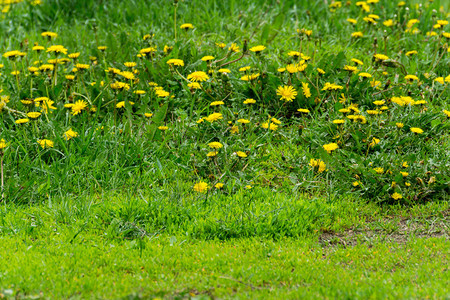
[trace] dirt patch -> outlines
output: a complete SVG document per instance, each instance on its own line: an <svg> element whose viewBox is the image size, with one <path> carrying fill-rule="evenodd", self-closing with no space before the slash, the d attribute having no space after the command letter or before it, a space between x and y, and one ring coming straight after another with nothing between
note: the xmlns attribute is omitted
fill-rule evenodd
<svg viewBox="0 0 450 300"><path fill-rule="evenodd" d="M332 246L337 245L348 246L352 246L363 243L371 244L375 242L391 242L401 244L408 242L412 238L445 238L450 240L450 218L447 214L444 218L419 220L403 219L396 221L391 219L378 222L375 224L369 224L366 228L350 229L343 232L326 232L321 234L318 241L324 246ZM378 229L372 229L375 227L382 227L384 223L386 227Z"/></svg>

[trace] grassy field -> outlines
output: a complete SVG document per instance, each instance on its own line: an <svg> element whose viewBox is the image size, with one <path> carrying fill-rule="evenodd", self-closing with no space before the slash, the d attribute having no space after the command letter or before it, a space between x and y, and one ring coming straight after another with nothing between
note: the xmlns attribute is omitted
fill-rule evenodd
<svg viewBox="0 0 450 300"><path fill-rule="evenodd" d="M450 143L450 49L449 3L445 1L197 1L42 0L12 1L0 0L0 147L1 169L0 237L0 298L30 298L183 299L238 298L449 299Z"/></svg>

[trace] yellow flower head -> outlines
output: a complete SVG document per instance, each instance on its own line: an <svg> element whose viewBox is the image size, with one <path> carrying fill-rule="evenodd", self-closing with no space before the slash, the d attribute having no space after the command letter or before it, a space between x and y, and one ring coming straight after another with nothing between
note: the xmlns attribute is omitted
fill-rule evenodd
<svg viewBox="0 0 450 300"><path fill-rule="evenodd" d="M242 124L246 124L250 123L250 121L246 119L238 119L237 122Z"/></svg>
<svg viewBox="0 0 450 300"><path fill-rule="evenodd" d="M187 29L192 29L195 27L190 23L186 23L184 24L183 24L179 27L182 29L189 30Z"/></svg>
<svg viewBox="0 0 450 300"><path fill-rule="evenodd" d="M217 106L224 105L224 102L222 101L214 101L210 103L210 106Z"/></svg>
<svg viewBox="0 0 450 300"><path fill-rule="evenodd" d="M21 118L23 119L19 119L14 122L17 124L24 124L29 122L29 119L27 118Z"/></svg>
<svg viewBox="0 0 450 300"><path fill-rule="evenodd" d="M263 122L265 123L262 123L261 127L265 129L270 129L268 130L276 131L278 129L278 125L275 124L271 122L272 123L267 122Z"/></svg>
<svg viewBox="0 0 450 300"><path fill-rule="evenodd" d="M74 131L71 128L64 133L64 138L67 140L69 140L73 138L78 136L78 133Z"/></svg>
<svg viewBox="0 0 450 300"><path fill-rule="evenodd" d="M357 75L363 78L370 78L373 76L369 73L365 72L362 72Z"/></svg>
<svg viewBox="0 0 450 300"><path fill-rule="evenodd" d="M53 32L42 32L41 35L42 37L46 37L50 39L55 38L59 35L58 34Z"/></svg>
<svg viewBox="0 0 450 300"><path fill-rule="evenodd" d="M276 91L277 95L282 97L280 99L280 100L284 100L287 102L293 101L297 95L298 94L296 90L291 86L279 86Z"/></svg>
<svg viewBox="0 0 450 300"><path fill-rule="evenodd" d="M28 114L27 112L27 117L33 119L37 119L40 115L41 117L41 113L39 112L29 112Z"/></svg>
<svg viewBox="0 0 450 300"><path fill-rule="evenodd" d="M1 139L0 142L0 150L2 150L8 146L8 145L4 139Z"/></svg>
<svg viewBox="0 0 450 300"><path fill-rule="evenodd" d="M167 62L167 64L177 66L184 66L184 61L180 59L169 59Z"/></svg>
<svg viewBox="0 0 450 300"><path fill-rule="evenodd" d="M238 152L235 152L238 157L242 158L246 158L248 156L245 152L241 151L236 151Z"/></svg>
<svg viewBox="0 0 450 300"><path fill-rule="evenodd" d="M239 48L241 47L237 46L237 44L236 43L232 43L228 49L230 50L228 51L234 52L236 53L240 51Z"/></svg>
<svg viewBox="0 0 450 300"><path fill-rule="evenodd" d="M414 133L421 134L424 132L421 128L413 127L412 128L411 126L410 131Z"/></svg>
<svg viewBox="0 0 450 300"><path fill-rule="evenodd" d="M335 143L329 143L331 144L327 144L323 145L323 148L329 153L330 153L335 150L339 148L337 144Z"/></svg>
<svg viewBox="0 0 450 300"><path fill-rule="evenodd" d="M73 116L74 114L74 116L78 114L87 107L87 102L83 100L78 100L78 102L77 100L71 108L72 114Z"/></svg>
<svg viewBox="0 0 450 300"><path fill-rule="evenodd" d="M208 146L214 149L218 149L223 148L223 144L219 142L212 142L208 143Z"/></svg>
<svg viewBox="0 0 450 300"><path fill-rule="evenodd" d="M322 172L326 171L326 165L322 160L318 159L311 159L309 164L313 169L316 168L318 173L322 173Z"/></svg>
<svg viewBox="0 0 450 300"><path fill-rule="evenodd" d="M358 38L363 37L363 33L361 32L353 32L351 35L351 37L356 38Z"/></svg>
<svg viewBox="0 0 450 300"><path fill-rule="evenodd" d="M259 46L255 46L249 49L251 51L256 53L260 53L262 51L266 49L266 47L262 45L257 45Z"/></svg>
<svg viewBox="0 0 450 300"><path fill-rule="evenodd" d="M217 120L223 119L223 117L221 113L213 113L203 119L211 123Z"/></svg>
<svg viewBox="0 0 450 300"><path fill-rule="evenodd" d="M67 49L61 45L53 45L48 48L47 48L46 52L51 52L67 54Z"/></svg>
<svg viewBox="0 0 450 300"><path fill-rule="evenodd" d="M378 61L382 61L390 59L389 58L389 57L383 54L375 54L373 57Z"/></svg>
<svg viewBox="0 0 450 300"><path fill-rule="evenodd" d="M38 143L43 149L48 148L53 148L54 146L54 142L50 140L46 139L41 139L43 140L38 140Z"/></svg>
<svg viewBox="0 0 450 300"><path fill-rule="evenodd" d="M413 75L406 75L405 78L405 80L410 81L414 81L414 80L418 81L419 79L417 76Z"/></svg>
<svg viewBox="0 0 450 300"><path fill-rule="evenodd" d="M415 50L411 50L413 51L408 51L404 54L407 56L411 56L419 53Z"/></svg>
<svg viewBox="0 0 450 300"><path fill-rule="evenodd" d="M189 82L187 86L192 89L201 89L201 85L197 82L191 82L190 84Z"/></svg>
<svg viewBox="0 0 450 300"><path fill-rule="evenodd" d="M209 186L206 182L201 181L197 183L196 183L193 188L196 192L204 193L208 190Z"/></svg>
<svg viewBox="0 0 450 300"><path fill-rule="evenodd" d="M401 199L403 198L402 195L396 192L392 194L391 197L395 200Z"/></svg>
<svg viewBox="0 0 450 300"><path fill-rule="evenodd" d="M205 72L201 71L197 71L192 73L187 76L187 79L192 81L194 82L201 81L205 81L209 79L209 77Z"/></svg>
<svg viewBox="0 0 450 300"><path fill-rule="evenodd" d="M205 56L201 58L201 60L207 62L212 60L216 57L212 56Z"/></svg>

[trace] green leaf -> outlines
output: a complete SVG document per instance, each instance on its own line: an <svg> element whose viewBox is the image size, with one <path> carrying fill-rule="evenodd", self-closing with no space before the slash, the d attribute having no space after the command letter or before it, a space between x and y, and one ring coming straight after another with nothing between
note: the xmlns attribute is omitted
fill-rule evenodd
<svg viewBox="0 0 450 300"><path fill-rule="evenodd" d="M156 139L157 138L161 139L161 134L159 133L158 128L159 126L163 125L163 123L167 114L168 106L168 102L166 102L154 115L152 121L154 122L150 125L149 132L149 140L152 141Z"/></svg>

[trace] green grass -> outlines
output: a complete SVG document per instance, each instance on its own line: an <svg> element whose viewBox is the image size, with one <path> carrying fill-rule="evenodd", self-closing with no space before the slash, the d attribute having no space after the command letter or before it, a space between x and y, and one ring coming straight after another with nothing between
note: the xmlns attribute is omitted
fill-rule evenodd
<svg viewBox="0 0 450 300"><path fill-rule="evenodd" d="M235 205L227 210L234 217L228 218L217 211L228 209L217 199L210 199L206 202L192 199L188 206L173 209L173 198L132 197L113 195L89 199L54 199L51 203L26 207L10 205L0 213L1 244L0 258L7 263L0 266L0 292L9 297L74 298L150 298L154 297L181 298L194 296L228 298L297 298L301 297L358 298L444 298L449 296L447 288L448 274L449 202L414 206L407 210L400 206L384 208L347 199L330 202L322 198L308 199L302 196L295 200L283 194L268 198L264 191L254 191L252 204L244 214L232 211L241 207L238 199L234 198ZM171 210L171 214L155 209L152 200ZM291 201L291 207L282 206L286 201ZM277 210L270 209L275 206L282 207ZM295 210L297 215L288 215Z"/></svg>
<svg viewBox="0 0 450 300"><path fill-rule="evenodd" d="M371 13L381 16L377 25L368 25L363 19L367 14L353 2L334 11L322 1L223 1L205 0L178 1L175 27L173 1L146 1L44 0L36 7L25 1L0 14L0 53L18 49L27 55L13 60L0 56L0 149L4 179L0 210L0 298L140 299L157 298L182 299L237 298L448 299L449 272L450 118L442 111L449 110L449 40L442 35L426 36L437 20L448 20L448 1L406 1L407 9L387 0L371 6ZM57 72L35 74L27 68L44 64L55 54L32 51L33 45L63 45L70 53L81 52L79 59L57 67ZM300 60L286 55L295 49L311 57L305 70L291 75L277 70ZM192 72L214 70L200 90L191 89L185 79ZM111 67L127 71L124 62L136 62L136 81L104 71ZM364 62L358 72L370 72L372 79L363 79L344 70L354 57ZM299 93L292 102L284 102L276 92L278 87L291 84ZM55 108L47 112L39 105L21 102L43 96L50 98ZM15 121L31 110L43 112L37 120L17 125ZM75 115L63 105L85 100L88 108ZM254 82L241 80L243 66L252 66L248 74L260 73ZM400 106L394 98L404 96L427 103ZM120 80L130 85L130 91L115 91L109 84ZM141 48L157 47L152 58L136 57ZM387 108L381 115L372 115L376 101L384 100ZM213 158L206 157L214 140L224 145ZM417 34L405 33L407 21L417 18ZM351 108L356 115L368 122L352 122L342 110ZM149 82L153 82L174 97L159 97ZM342 91L322 91L327 82L342 85ZM244 50L258 44L268 47L259 55ZM51 42L40 36L43 31L58 32L58 37ZM224 60L209 65L200 59L208 54ZM183 59L184 67L169 68L168 59ZM390 59L383 63L373 60L374 53L385 53ZM221 112L223 119L211 123L203 118ZM197 192L193 186L201 181L209 185L207 191ZM72 72L77 62L90 65L88 70ZM222 67L232 70L228 75L218 73L221 63L237 61ZM323 145L335 142L340 147L329 154ZM53 147L42 148L38 142L44 138L53 141ZM192 23L196 28L185 32L178 27L183 23ZM65 134L70 127L79 135L66 141ZM231 42L239 45L241 53L229 53ZM394 27L382 27L385 19L396 20ZM405 74L416 75L419 80L408 84ZM308 82L312 97L306 97L302 87ZM355 30L365 33L361 39L350 38ZM278 125L277 131L263 128L263 123ZM303 28L313 30L310 37L296 31ZM312 158L320 162L325 169L311 166ZM420 127L424 133L415 135L409 128ZM256 105L243 104L248 97L256 99ZM354 27L346 19L350 17L359 19ZM211 101L224 101L222 106L210 106ZM331 122L337 119L347 120L343 126ZM120 100L125 104L123 110L114 106ZM371 80L379 81L380 88L372 87ZM405 56L410 50L418 50L417 55ZM297 112L299 108L311 110L308 114ZM237 150L245 153L247 157L236 156ZM143 97L132 93L144 89ZM325 75L319 75L317 68L325 69ZM224 50L216 44L226 42Z"/></svg>
<svg viewBox="0 0 450 300"><path fill-rule="evenodd" d="M196 297L203 298L310 298L350 298L355 299L380 298L444 298L449 296L447 287L449 279L447 272L449 255L446 239L433 238L429 239L412 238L403 244L385 242L375 242L369 246L362 244L352 247L322 247L307 239L301 240L288 239L279 241L252 239L221 242L213 241L192 241L181 238L162 236L141 242L131 241L118 243L106 242L97 235L81 234L77 242L69 243L62 234L36 242L27 239L1 238L2 246L0 257L9 264L1 266L3 294L8 296L54 298L126 298L130 299L161 297L176 298Z"/></svg>
<svg viewBox="0 0 450 300"><path fill-rule="evenodd" d="M1 243L0 258L7 263L0 266L0 292L9 297L74 298L116 298L187 297L198 295L205 297L246 298L312 297L347 298L444 298L449 296L447 288L449 250L448 203L421 205L406 211L400 207L387 210L374 206L347 200L331 204L320 198L301 200L304 206L320 207L324 219L310 213L298 213L308 229L299 231L298 236L273 239L264 234L256 234L253 230L248 238L219 240L228 225L240 230L244 237L246 228L256 230L261 224L266 232L274 231L281 235L283 225L291 231L297 229L291 223L299 218L281 218L282 212L265 212L272 218L281 217L276 225L244 219L245 226L236 221L228 223L217 215L208 217L190 215L191 220L175 228L154 226L158 222L167 222L167 216L150 216L154 209L147 199L137 200L109 196L103 200L85 199L56 201L47 205L24 207L10 206L0 214ZM213 239L204 230L203 222L221 226ZM279 196L269 201L280 205L289 198ZM400 226L407 217L408 228L417 228L410 231ZM163 205L167 205L170 199L157 199ZM349 230L360 232L360 236L349 235ZM208 203L208 211L213 210L214 203ZM254 201L261 202L266 198L262 195ZM257 213L249 208L248 215ZM334 218L329 219L334 206ZM181 220L185 215L179 212L178 216ZM369 237L368 231L377 233Z"/></svg>

